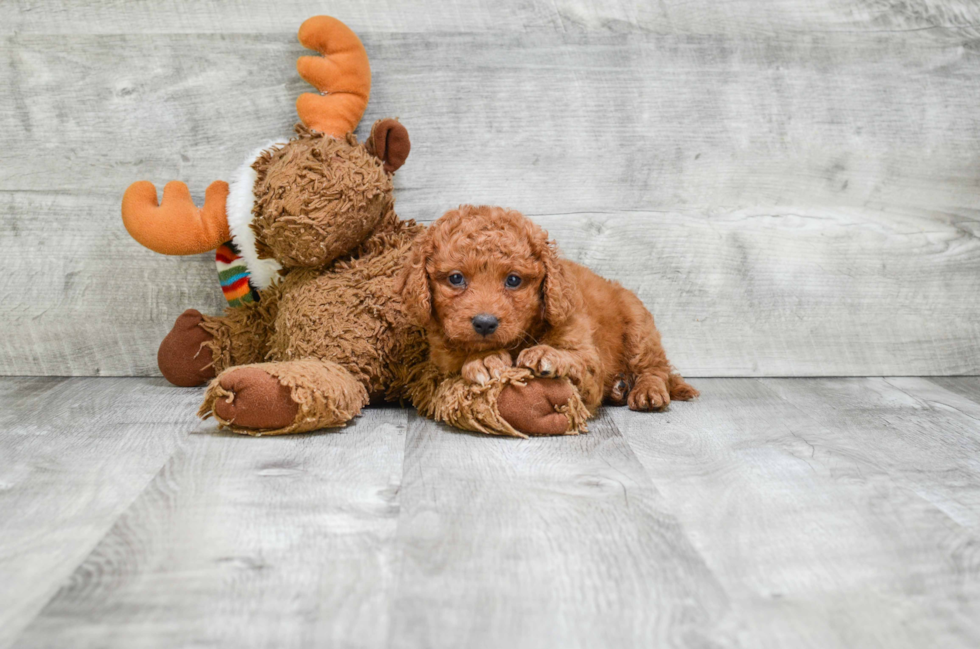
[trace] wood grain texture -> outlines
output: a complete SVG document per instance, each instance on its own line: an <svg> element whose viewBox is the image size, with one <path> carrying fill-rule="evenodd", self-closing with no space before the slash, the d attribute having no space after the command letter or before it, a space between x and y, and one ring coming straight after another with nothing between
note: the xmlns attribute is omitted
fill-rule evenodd
<svg viewBox="0 0 980 649"><path fill-rule="evenodd" d="M609 408L582 437L521 440L490 438L451 431L400 409L371 409L343 431L269 438L230 436L192 420L199 391L173 388L156 379L3 379L0 389L0 648L17 647L595 647L976 647L980 640L976 611L980 605L980 403L963 395L975 393L976 379L701 379L702 398L654 415Z"/></svg>
<svg viewBox="0 0 980 649"><path fill-rule="evenodd" d="M709 216L673 213L593 213L535 216L557 239L564 253L635 290L655 315L671 360L688 375L727 375L970 374L980 372L980 305L974 298L980 291L980 224L949 217L892 214L870 218L853 210L829 214L766 215L746 213ZM14 334L0 340L0 365L12 374L156 374L156 346L185 307L219 314L222 300L210 257L170 258L148 253L124 233L108 201L55 196L43 201L30 194L7 195L14 212L36 215L16 220L16 227L0 235L9 262L25 274L0 277L0 290L6 291L8 308L0 313L1 328ZM101 222L109 236L93 236L93 225ZM72 250L71 254L48 257L50 249Z"/></svg>
<svg viewBox="0 0 980 649"><path fill-rule="evenodd" d="M6 648L57 591L178 448L187 431L198 427L193 411L201 393L196 390L176 390L161 380L7 379L0 380L0 584L0 647Z"/></svg>
<svg viewBox="0 0 980 649"><path fill-rule="evenodd" d="M973 39L980 37L980 7L968 0L731 0L721 3L711 0L553 0L549 2L503 1L446 1L436 10L421 0L377 0L368 4L351 0L336 0L328 6L308 0L281 0L273 5L259 0L154 2L142 0L121 3L104 0L72 0L55 3L32 0L11 0L0 5L0 33L126 34L133 33L295 33L296 25L309 16L326 12L343 20L359 34L375 32L476 32L585 31L685 33L704 34L735 33L761 34L834 32L838 31L889 32L928 30L934 36Z"/></svg>
<svg viewBox="0 0 980 649"><path fill-rule="evenodd" d="M824 211L819 213L763 214L749 212L708 215L671 213L585 214L540 217L535 219L550 229L568 256L622 282L637 293L654 314L670 359L690 376L812 376L932 374L974 374L980 372L980 272L980 223L948 216L903 213L869 214L856 210Z"/></svg>
<svg viewBox="0 0 980 649"><path fill-rule="evenodd" d="M437 13L401 3L339 4L336 12L363 33L376 81L361 135L375 118L397 114L411 133L414 152L396 180L399 212L425 222L462 202L505 204L522 210L544 223L571 256L638 291L659 319L673 361L690 375L736 376L974 374L980 372L980 328L977 188L980 165L980 126L974 116L980 85L976 40L977 4L958 0L696 2L579 2L452 5ZM6 139L0 171L0 241L7 253L0 281L0 329L13 332L0 346L0 374L155 375L155 349L177 315L190 306L214 314L222 302L207 257L167 259L143 250L127 238L118 218L119 197L132 180L186 180L199 201L208 182L227 177L256 143L290 132L294 98L306 88L295 74L295 26L311 6L287 2L281 12L245 3L11 3L0 8L0 125Z"/></svg>
<svg viewBox="0 0 980 649"><path fill-rule="evenodd" d="M185 308L196 308L206 313L219 314L224 304L217 278L213 255L167 257L151 253L131 239L122 226L115 196L21 193L0 193L4 227L0 231L0 244L6 252L3 266L14 272L0 274L0 294L4 308L0 310L0 363L1 373L37 375L151 375L158 374L155 349Z"/></svg>
<svg viewBox="0 0 980 649"><path fill-rule="evenodd" d="M973 376L971 377L933 377L928 380L934 383L949 391L964 397L976 403L980 403L980 377Z"/></svg>
<svg viewBox="0 0 980 649"><path fill-rule="evenodd" d="M398 540L403 556L389 639L391 647L625 647L730 645L723 623L728 606L727 598L690 543L611 420L606 416L590 423L591 433L555 443L556 439L496 440L482 436L450 433L447 428L421 419L408 428Z"/></svg>
<svg viewBox="0 0 980 649"><path fill-rule="evenodd" d="M632 210L720 210L849 206L870 211L900 208L955 214L975 205L975 170L980 130L971 113L980 85L980 69L973 54L959 46L939 46L925 36L838 34L801 39L579 33L573 34L489 35L476 34L388 35L367 39L376 81L361 133L378 117L398 115L412 133L413 155L399 176L399 207L408 216L428 221L458 202L506 201L531 213ZM0 190L107 194L115 197L135 178L186 179L199 194L212 179L227 177L255 145L291 131L295 96L308 89L292 69L303 48L276 35L162 35L128 36L19 35L3 37L3 74L15 89L3 98L0 123L6 129L8 162L0 179Z"/></svg>
<svg viewBox="0 0 980 649"><path fill-rule="evenodd" d="M380 646L386 636L389 594L393 585L397 557L393 543L398 510L395 500L401 475L406 411L395 409L370 410L346 431L257 439L213 432L192 435L122 516L20 637L17 647L157 647L224 646L247 647Z"/></svg>
<svg viewBox="0 0 980 649"><path fill-rule="evenodd" d="M975 614L980 604L980 577L977 560L980 463L977 459L979 406L922 379L701 380L701 402L673 405L669 413L643 418L619 409L611 415L729 597L745 646L867 647L974 646L980 633Z"/></svg>

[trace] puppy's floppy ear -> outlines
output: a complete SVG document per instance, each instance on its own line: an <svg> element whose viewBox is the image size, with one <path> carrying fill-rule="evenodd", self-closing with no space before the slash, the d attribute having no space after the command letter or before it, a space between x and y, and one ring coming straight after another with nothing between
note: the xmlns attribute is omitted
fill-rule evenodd
<svg viewBox="0 0 980 649"><path fill-rule="evenodd" d="M384 169L388 174L393 173L404 164L409 154L411 146L407 129L395 119L387 118L375 122L372 127L370 135L365 143L365 147L368 152L381 160L384 164Z"/></svg>
<svg viewBox="0 0 980 649"><path fill-rule="evenodd" d="M536 225L532 225L534 231L531 238L536 254L544 266L545 274L542 284L542 294L544 305L544 319L552 326L558 326L570 318L573 312L573 302L574 288L561 260L555 243L547 239L547 233Z"/></svg>
<svg viewBox="0 0 980 649"><path fill-rule="evenodd" d="M430 232L426 231L414 243L402 272L395 287L396 292L401 295L403 306L410 320L418 326L426 326L432 318L432 298L426 266L428 260L432 253L433 243Z"/></svg>

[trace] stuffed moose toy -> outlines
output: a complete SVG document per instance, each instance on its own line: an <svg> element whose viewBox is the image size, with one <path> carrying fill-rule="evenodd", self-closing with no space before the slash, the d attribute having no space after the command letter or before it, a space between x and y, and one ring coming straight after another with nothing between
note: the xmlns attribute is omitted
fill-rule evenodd
<svg viewBox="0 0 980 649"><path fill-rule="evenodd" d="M209 384L199 413L236 432L256 435L301 432L344 425L372 401L408 400L424 415L466 430L515 436L574 433L584 430L588 414L575 388L567 380L535 378L525 369L513 367L485 385L470 384L458 376L442 377L429 362L425 332L410 323L401 302L399 282L412 243L425 228L399 219L394 210L392 174L404 164L411 148L406 128L394 119L378 120L363 145L352 134L367 105L370 87L369 59L358 37L339 20L320 15L304 22L299 31L299 42L323 56L302 56L296 64L301 77L321 92L301 94L296 103L300 121L291 140L264 144L247 159L230 185L219 180L208 187L203 208L196 208L184 183L168 182L159 205L154 185L143 180L128 187L121 212L127 230L140 244L165 255L189 255L215 250L219 275L229 306L224 317L211 317L190 309L181 315L158 349L158 365L164 377L179 387Z"/></svg>

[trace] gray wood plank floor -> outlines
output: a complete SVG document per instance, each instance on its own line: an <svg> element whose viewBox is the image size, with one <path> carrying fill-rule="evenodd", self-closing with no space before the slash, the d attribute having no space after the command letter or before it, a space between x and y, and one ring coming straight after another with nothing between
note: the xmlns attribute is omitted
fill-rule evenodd
<svg viewBox="0 0 980 649"><path fill-rule="evenodd" d="M6 378L0 386L0 647L652 647L977 647L980 636L980 378L762 379L701 379L702 399L656 415L609 409L580 437L513 440L456 433L397 408L371 409L344 431L258 439L223 434L192 416L200 391L172 388L159 379Z"/></svg>

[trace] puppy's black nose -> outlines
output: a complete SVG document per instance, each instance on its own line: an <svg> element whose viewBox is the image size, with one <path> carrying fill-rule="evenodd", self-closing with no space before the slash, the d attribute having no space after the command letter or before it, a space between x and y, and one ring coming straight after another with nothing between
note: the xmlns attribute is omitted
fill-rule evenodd
<svg viewBox="0 0 980 649"><path fill-rule="evenodd" d="M484 313L473 317L471 321L474 329L477 333L483 336L487 336L493 333L497 329L499 322L496 316Z"/></svg>

